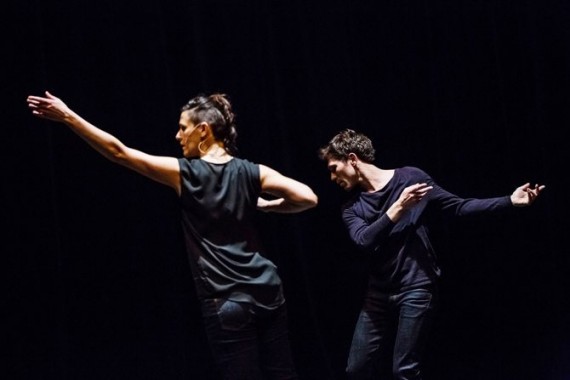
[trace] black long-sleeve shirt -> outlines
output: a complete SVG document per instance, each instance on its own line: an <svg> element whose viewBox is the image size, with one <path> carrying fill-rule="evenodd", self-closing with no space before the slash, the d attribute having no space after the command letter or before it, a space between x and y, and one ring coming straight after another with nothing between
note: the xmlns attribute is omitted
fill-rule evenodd
<svg viewBox="0 0 570 380"><path fill-rule="evenodd" d="M447 191L436 184L430 176L419 168L411 167L396 168L393 177L382 189L372 193L360 192L342 207L342 215L350 236L354 243L363 250L371 254L373 263L369 282L371 289L396 290L404 290L434 283L440 275L440 271L428 232L428 215L433 212L459 216L470 215L501 210L512 206L509 196L481 199L470 198L464 199ZM397 223L392 222L386 214L387 210L399 197L404 188L417 183L426 183L434 188L414 207L407 211Z"/></svg>

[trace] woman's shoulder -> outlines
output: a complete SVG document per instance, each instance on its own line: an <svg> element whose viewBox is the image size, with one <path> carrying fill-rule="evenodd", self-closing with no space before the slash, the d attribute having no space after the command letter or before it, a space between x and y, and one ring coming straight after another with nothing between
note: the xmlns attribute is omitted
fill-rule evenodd
<svg viewBox="0 0 570 380"><path fill-rule="evenodd" d="M235 167L244 167L249 169L258 171L259 169L260 164L245 158L233 157L228 163L233 165Z"/></svg>
<svg viewBox="0 0 570 380"><path fill-rule="evenodd" d="M233 156L232 161L234 161L239 164L244 165L257 165L259 164L255 162L246 158L237 157Z"/></svg>

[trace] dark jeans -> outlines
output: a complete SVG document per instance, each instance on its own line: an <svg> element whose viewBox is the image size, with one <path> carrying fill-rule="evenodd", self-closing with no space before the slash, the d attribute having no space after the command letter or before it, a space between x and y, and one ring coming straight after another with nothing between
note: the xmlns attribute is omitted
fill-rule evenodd
<svg viewBox="0 0 570 380"><path fill-rule="evenodd" d="M349 379L378 379L381 373L388 373L387 378L390 378L390 368L394 379L401 380L418 380L422 378L420 366L421 358L437 299L437 291L431 287L410 290L397 293L369 293L366 298L355 328L346 371Z"/></svg>
<svg viewBox="0 0 570 380"><path fill-rule="evenodd" d="M216 363L224 380L259 380L263 379L280 380L298 379L294 368L288 335L286 306L282 305L278 309L270 311L259 308L252 304L235 302L221 299L207 299L202 304L202 308L208 340Z"/></svg>

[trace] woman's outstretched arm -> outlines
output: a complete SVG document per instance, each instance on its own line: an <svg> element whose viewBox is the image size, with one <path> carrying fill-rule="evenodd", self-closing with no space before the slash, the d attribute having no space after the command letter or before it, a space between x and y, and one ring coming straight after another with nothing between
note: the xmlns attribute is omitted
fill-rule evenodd
<svg viewBox="0 0 570 380"><path fill-rule="evenodd" d="M44 97L30 95L27 99L28 105L34 115L38 117L66 124L69 128L85 141L94 149L106 158L113 162L131 169L153 180L173 188L180 194L179 162L175 157L156 156L128 147L117 138L88 122L68 107L62 100L46 91Z"/></svg>

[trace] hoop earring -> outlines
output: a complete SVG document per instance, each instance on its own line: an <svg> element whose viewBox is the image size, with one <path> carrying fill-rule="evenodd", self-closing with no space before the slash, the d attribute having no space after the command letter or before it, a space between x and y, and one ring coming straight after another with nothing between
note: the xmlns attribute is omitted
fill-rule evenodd
<svg viewBox="0 0 570 380"><path fill-rule="evenodd" d="M205 150L202 149L202 146L205 142L205 140L201 140L203 141L200 141L198 145L198 149L200 153L205 154L207 153L207 149Z"/></svg>

